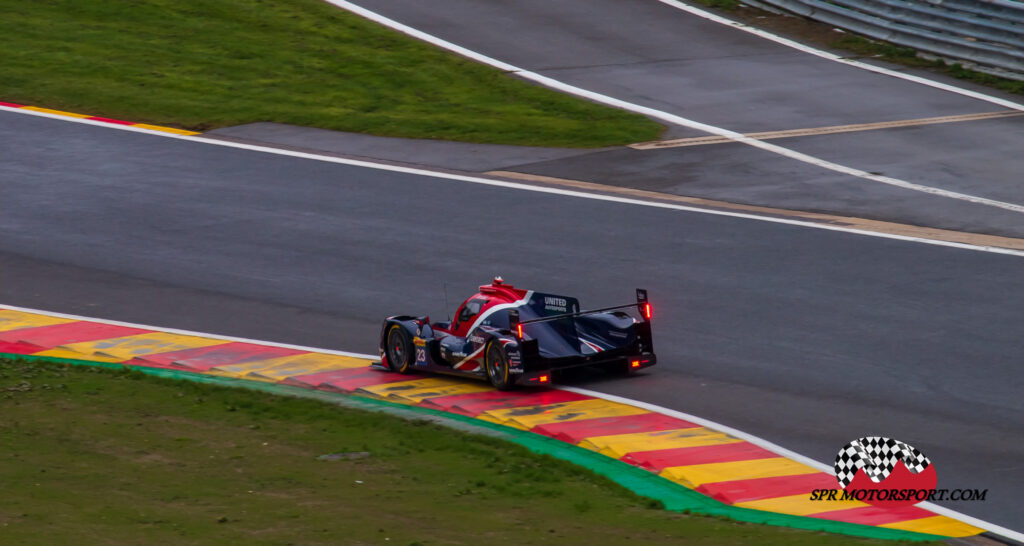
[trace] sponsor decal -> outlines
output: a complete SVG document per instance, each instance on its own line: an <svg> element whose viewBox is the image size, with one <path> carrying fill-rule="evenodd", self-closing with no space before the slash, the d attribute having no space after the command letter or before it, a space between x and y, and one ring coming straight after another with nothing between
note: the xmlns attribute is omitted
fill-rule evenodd
<svg viewBox="0 0 1024 546"><path fill-rule="evenodd" d="M525 373L523 368L518 368L510 367L509 369L509 373L512 374L521 374Z"/></svg>
<svg viewBox="0 0 1024 546"><path fill-rule="evenodd" d="M475 343L482 343L485 341L483 337L473 335L475 336L471 336L468 338L470 342Z"/></svg>
<svg viewBox="0 0 1024 546"><path fill-rule="evenodd" d="M422 338L416 337L413 341L414 345L418 347L425 347L426 345L426 340Z"/></svg>
<svg viewBox="0 0 1024 546"><path fill-rule="evenodd" d="M545 296L544 299L545 309L562 313L567 312L567 307L568 303L566 299L557 297Z"/></svg>
<svg viewBox="0 0 1024 546"><path fill-rule="evenodd" d="M840 490L819 489L812 492L810 500L815 501L838 500L856 500L878 507L896 507L909 506L926 501L984 501L988 490L968 489L937 489L937 476L934 464L919 450L904 442L886 437L872 436L859 438L845 445L836 456L834 468Z"/></svg>

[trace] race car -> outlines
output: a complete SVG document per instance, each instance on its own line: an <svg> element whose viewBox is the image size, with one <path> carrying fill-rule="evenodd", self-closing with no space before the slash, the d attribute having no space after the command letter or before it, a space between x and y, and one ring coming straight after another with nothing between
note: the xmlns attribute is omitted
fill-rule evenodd
<svg viewBox="0 0 1024 546"><path fill-rule="evenodd" d="M656 364L651 329L651 307L646 290L636 289L636 303L581 312L577 298L520 289L505 283L497 276L490 285L480 286L479 291L460 305L453 321L431 323L428 316L392 316L384 319L379 342L380 361L374 366L400 373L423 371L487 379L496 389L507 390L519 385L541 385L550 383L555 372L578 366L601 366L630 373Z"/></svg>

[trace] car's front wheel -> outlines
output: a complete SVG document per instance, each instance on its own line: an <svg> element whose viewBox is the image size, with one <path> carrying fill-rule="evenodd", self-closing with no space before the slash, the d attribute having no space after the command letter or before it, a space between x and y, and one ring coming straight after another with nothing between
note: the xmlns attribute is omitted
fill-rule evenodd
<svg viewBox="0 0 1024 546"><path fill-rule="evenodd" d="M398 373L409 373L412 365L414 356L412 343L409 334L399 324L393 324L388 330L386 341L386 352L388 361L388 365L391 370Z"/></svg>
<svg viewBox="0 0 1024 546"><path fill-rule="evenodd" d="M485 367L488 379L493 386L500 390L509 390L514 386L510 376L509 366L508 361L502 346L499 342L492 341L488 345L485 355Z"/></svg>

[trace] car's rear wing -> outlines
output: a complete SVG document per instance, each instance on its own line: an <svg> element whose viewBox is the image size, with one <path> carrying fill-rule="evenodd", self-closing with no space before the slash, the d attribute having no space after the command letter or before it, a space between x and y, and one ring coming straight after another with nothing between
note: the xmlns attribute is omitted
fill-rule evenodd
<svg viewBox="0 0 1024 546"><path fill-rule="evenodd" d="M508 313L510 333L518 340L521 361L527 373L524 378L534 372L539 373L577 366L604 362L613 363L621 360L631 371L653 365L656 361L653 349L651 322L652 310L647 291L643 289L637 289L636 293L637 299L636 303L583 311L566 313L522 320L519 309L509 309ZM560 357L556 356L547 358L541 356L538 338L524 335L524 325L557 321L563 321L574 325L569 331L572 337L577 335L576 319L583 316L628 309L636 309L641 319L635 323L635 339L628 345L594 354ZM527 382L534 381L531 375Z"/></svg>
<svg viewBox="0 0 1024 546"><path fill-rule="evenodd" d="M526 320L520 320L519 309L510 309L508 313L510 326L510 329L520 340L523 336L522 326L526 324L545 322L578 317L586 315L612 311L633 308L635 307L645 322L650 322L652 315L652 310L646 289L636 288L636 303L583 311L560 314Z"/></svg>

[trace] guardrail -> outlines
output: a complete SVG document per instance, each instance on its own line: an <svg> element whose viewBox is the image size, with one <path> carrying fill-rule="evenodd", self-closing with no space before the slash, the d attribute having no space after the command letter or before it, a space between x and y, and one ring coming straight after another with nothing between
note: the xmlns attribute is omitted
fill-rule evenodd
<svg viewBox="0 0 1024 546"><path fill-rule="evenodd" d="M909 47L924 53L957 61L977 69L1024 81L1024 2L1007 0L758 0L753 4L761 3L879 40Z"/></svg>

